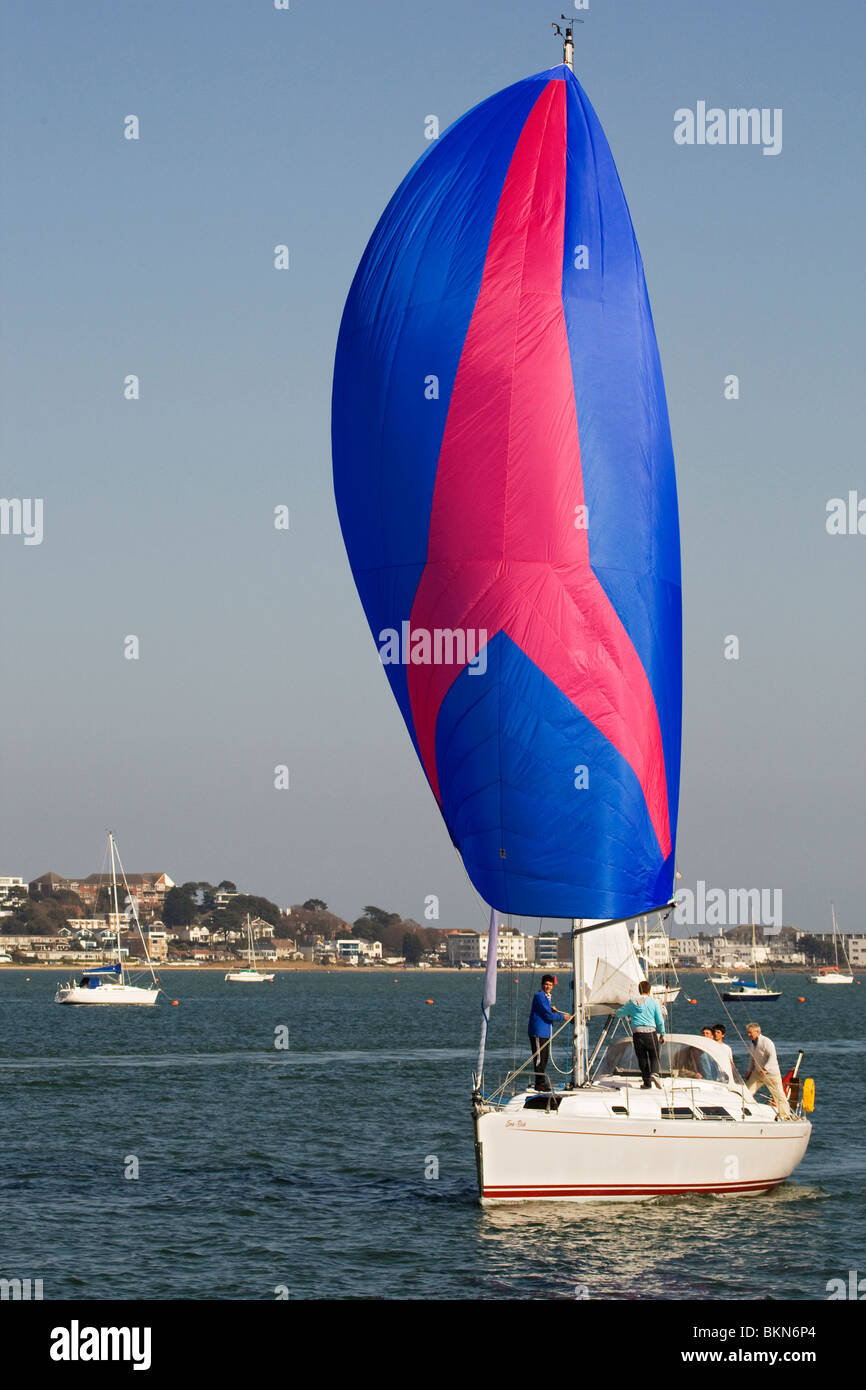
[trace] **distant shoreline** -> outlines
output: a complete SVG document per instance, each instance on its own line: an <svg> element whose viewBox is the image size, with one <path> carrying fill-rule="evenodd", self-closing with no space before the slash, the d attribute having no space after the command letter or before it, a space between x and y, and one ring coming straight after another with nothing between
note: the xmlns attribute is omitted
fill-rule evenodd
<svg viewBox="0 0 866 1390"><path fill-rule="evenodd" d="M261 973L343 973L372 976L406 973L419 974L473 974L480 977L484 974L484 967L471 967L467 970L461 970L457 967L433 966L352 966L344 964L323 965L306 962L267 962L256 965ZM71 962L22 964L0 962L0 971L64 972L68 975L82 973L99 967L79 962ZM246 964L245 960L227 961L220 963L173 963L161 966L154 963L155 973L185 972L208 972L223 973L244 968ZM570 973L570 964L560 963L554 966L546 963L542 965L500 966L498 974L516 973L529 975L552 971L564 974ZM817 972L820 967L782 965L768 970L773 975L803 975ZM707 972L699 967L677 967L677 976L706 978ZM133 974L148 968L143 961L131 961L128 966ZM746 970L744 977L753 972Z"/></svg>

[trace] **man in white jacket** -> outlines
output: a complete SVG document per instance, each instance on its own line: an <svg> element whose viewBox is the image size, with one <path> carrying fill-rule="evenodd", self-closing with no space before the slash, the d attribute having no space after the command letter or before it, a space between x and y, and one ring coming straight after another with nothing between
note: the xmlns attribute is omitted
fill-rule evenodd
<svg viewBox="0 0 866 1390"><path fill-rule="evenodd" d="M747 1023L746 1030L749 1040L749 1048L750 1060L745 1079L747 1087L753 1096L761 1086L766 1086L776 1106L778 1117L783 1120L789 1120L793 1117L783 1090L781 1073L774 1043L769 1038L762 1035L760 1025L756 1023Z"/></svg>

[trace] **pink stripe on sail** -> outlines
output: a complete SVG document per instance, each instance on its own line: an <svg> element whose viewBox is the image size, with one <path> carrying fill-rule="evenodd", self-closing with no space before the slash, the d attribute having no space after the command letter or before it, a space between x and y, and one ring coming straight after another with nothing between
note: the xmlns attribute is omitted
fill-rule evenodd
<svg viewBox="0 0 866 1390"><path fill-rule="evenodd" d="M488 642L499 630L506 634L623 756L639 780L663 858L671 849L663 747L657 711L646 672L621 621L590 566L588 534L575 526L575 515L584 498L571 360L562 299L567 128L565 83L554 79L545 86L523 127L506 176L490 240L482 281L453 387L433 495L427 558L409 619L411 629L487 629ZM408 689L420 755L434 794L441 800L435 752L436 723L444 697L463 668L460 664L409 665Z"/></svg>

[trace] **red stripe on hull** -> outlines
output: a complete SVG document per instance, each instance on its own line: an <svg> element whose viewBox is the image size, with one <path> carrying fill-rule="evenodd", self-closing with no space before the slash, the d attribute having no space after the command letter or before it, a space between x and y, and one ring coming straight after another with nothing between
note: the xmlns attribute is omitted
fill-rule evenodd
<svg viewBox="0 0 866 1390"><path fill-rule="evenodd" d="M484 1187L481 1197L489 1199L511 1199L521 1197L626 1196L680 1195L689 1194L719 1194L769 1190L785 1180L781 1178L744 1183L724 1184L692 1184L684 1186L665 1185L660 1187L649 1185L621 1186L598 1185L581 1187L564 1186L508 1187Z"/></svg>

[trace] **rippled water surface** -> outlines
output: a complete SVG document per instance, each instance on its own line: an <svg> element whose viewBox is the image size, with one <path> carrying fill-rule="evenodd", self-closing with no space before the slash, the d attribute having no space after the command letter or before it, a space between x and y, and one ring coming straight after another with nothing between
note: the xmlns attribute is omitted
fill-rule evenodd
<svg viewBox="0 0 866 1390"><path fill-rule="evenodd" d="M477 1203L469 1103L470 1075L476 1056L481 980L477 973L282 973L272 986L227 985L215 972L164 972L167 997L155 1010L65 1009L52 1003L58 973L0 971L0 1092L3 1120L1 1276L43 1278L45 1298L273 1299L280 1285L294 1298L572 1298L581 1284L593 1299L825 1299L828 1279L866 1268L866 1172L864 1111L866 986L820 988L786 975L779 1003L752 1007L777 1044L784 1070L802 1045L818 1096L812 1145L793 1179L767 1196L481 1209ZM492 1033L489 1079L522 1050L531 981L502 980ZM673 1029L691 1032L723 1015L712 987L689 977L685 993L699 1001L675 1006Z"/></svg>

